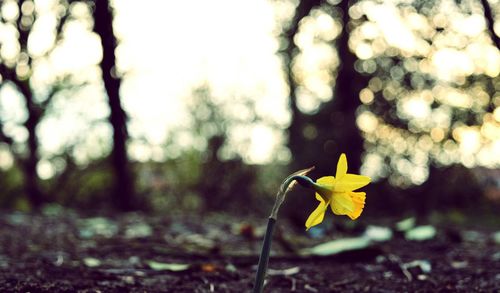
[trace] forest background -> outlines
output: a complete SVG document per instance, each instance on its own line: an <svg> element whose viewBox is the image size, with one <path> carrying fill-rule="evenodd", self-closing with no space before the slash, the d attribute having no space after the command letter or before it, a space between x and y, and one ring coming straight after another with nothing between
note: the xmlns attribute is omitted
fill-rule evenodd
<svg viewBox="0 0 500 293"><path fill-rule="evenodd" d="M0 207L25 211L37 210L49 204L82 210L146 211L161 214L225 212L229 214L267 216L280 181L293 171L315 165L314 178L333 173L340 153L347 153L350 172L368 175L374 179L367 192L366 214L373 217L413 215L423 219L444 217L463 222L470 218L493 223L500 200L500 6L497 0L401 1L214 1L171 2L167 1L47 0L3 0L0 5ZM316 203L298 189L288 200L284 213L300 225Z"/></svg>

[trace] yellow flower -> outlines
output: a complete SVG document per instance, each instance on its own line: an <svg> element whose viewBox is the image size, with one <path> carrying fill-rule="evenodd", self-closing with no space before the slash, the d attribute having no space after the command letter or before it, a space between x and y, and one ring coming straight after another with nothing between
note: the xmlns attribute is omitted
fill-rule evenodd
<svg viewBox="0 0 500 293"><path fill-rule="evenodd" d="M365 192L352 192L355 190L365 186L370 183L370 177L347 173L347 160L345 154L342 154L339 159L335 176L326 176L318 179L313 186L316 192L316 199L320 201L319 205L311 214L308 218L305 224L307 229L319 224L323 221L326 210L330 206L333 213L337 215L346 215L354 220L360 216L364 207L366 194Z"/></svg>

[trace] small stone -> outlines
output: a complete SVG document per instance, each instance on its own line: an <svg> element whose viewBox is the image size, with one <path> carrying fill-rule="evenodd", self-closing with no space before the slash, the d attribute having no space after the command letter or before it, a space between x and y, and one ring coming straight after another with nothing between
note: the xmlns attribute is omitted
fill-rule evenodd
<svg viewBox="0 0 500 293"><path fill-rule="evenodd" d="M123 276L121 279L127 284L134 284L135 282L135 278L132 276Z"/></svg>
<svg viewBox="0 0 500 293"><path fill-rule="evenodd" d="M417 277L418 280L423 281L427 280L428 278L427 276L423 274L419 274Z"/></svg>
<svg viewBox="0 0 500 293"><path fill-rule="evenodd" d="M462 269L467 267L468 266L468 262L466 261L452 261L451 263L451 267L455 269Z"/></svg>

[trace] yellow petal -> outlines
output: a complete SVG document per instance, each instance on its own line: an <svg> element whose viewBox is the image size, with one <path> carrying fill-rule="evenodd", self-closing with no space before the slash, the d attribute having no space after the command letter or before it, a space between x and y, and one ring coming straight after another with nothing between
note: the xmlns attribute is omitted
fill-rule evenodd
<svg viewBox="0 0 500 293"><path fill-rule="evenodd" d="M350 192L349 195L354 203L354 211L350 213L346 214L353 220L354 220L358 218L361 214L363 210L365 204L366 194L365 192Z"/></svg>
<svg viewBox="0 0 500 293"><path fill-rule="evenodd" d="M339 179L341 179L347 172L347 162L346 155L343 153L342 153L339 159L337 164L337 168L335 177Z"/></svg>
<svg viewBox="0 0 500 293"><path fill-rule="evenodd" d="M331 207L333 213L337 215L346 215L355 211L355 204L352 199L351 196L350 197L348 193L334 193L332 198Z"/></svg>
<svg viewBox="0 0 500 293"><path fill-rule="evenodd" d="M319 201L318 196L320 196L325 201L330 201L330 199L334 189L335 179L333 176L327 176L319 178L316 182L316 186L312 187L315 189L316 193L316 197Z"/></svg>
<svg viewBox="0 0 500 293"><path fill-rule="evenodd" d="M305 224L307 230L314 226L319 224L323 221L325 213L326 210L328 205L325 201L321 201L317 208L311 213L307 220Z"/></svg>
<svg viewBox="0 0 500 293"><path fill-rule="evenodd" d="M335 184L335 180L336 181L334 176L325 176L316 180L317 183L322 185L329 186L333 186Z"/></svg>
<svg viewBox="0 0 500 293"><path fill-rule="evenodd" d="M346 175L336 181L335 187L334 190L336 192L347 192L352 191L365 186L370 183L371 180L370 177L360 175L352 174L346 174Z"/></svg>

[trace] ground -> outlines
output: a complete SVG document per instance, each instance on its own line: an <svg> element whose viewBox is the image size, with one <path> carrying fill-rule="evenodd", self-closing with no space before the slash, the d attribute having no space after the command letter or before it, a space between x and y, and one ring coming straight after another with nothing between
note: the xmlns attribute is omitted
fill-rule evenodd
<svg viewBox="0 0 500 293"><path fill-rule="evenodd" d="M149 216L134 213L108 217L87 216L58 208L50 208L39 214L3 212L0 217L0 292L249 292L252 287L265 220L254 219L245 222L222 215L201 217ZM270 260L265 292L500 292L500 246L495 231L465 228L436 227L434 236L424 235L424 240L407 240L404 233L397 232L391 227L343 229L333 225L308 233L290 228L286 220L280 219L273 243L273 252ZM355 247L323 246L323 250L306 249L336 239L343 243L355 243L360 239L366 239L368 230L371 238L365 245Z"/></svg>

